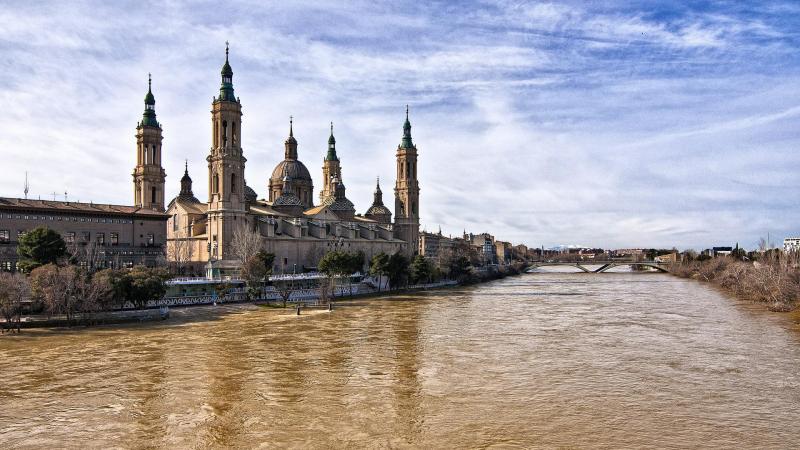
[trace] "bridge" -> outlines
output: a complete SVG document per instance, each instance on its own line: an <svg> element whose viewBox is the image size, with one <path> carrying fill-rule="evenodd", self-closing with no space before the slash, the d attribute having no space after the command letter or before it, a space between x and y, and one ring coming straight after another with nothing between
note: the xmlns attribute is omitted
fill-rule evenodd
<svg viewBox="0 0 800 450"><path fill-rule="evenodd" d="M575 267L586 273L603 273L615 267L626 266L641 268L652 268L664 273L670 273L669 264L655 261L542 261L538 262L531 262L526 273L533 273L537 268L552 266L562 266ZM588 266L600 266L598 267L586 267Z"/></svg>

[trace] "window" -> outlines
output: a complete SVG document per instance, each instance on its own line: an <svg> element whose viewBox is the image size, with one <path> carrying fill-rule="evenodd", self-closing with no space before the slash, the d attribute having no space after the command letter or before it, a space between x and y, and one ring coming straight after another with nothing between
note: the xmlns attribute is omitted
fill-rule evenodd
<svg viewBox="0 0 800 450"><path fill-rule="evenodd" d="M152 187L151 190L151 203L156 203L156 195L157 191L156 187Z"/></svg>
<svg viewBox="0 0 800 450"><path fill-rule="evenodd" d="M103 233L96 233L96 238L98 245L105 245L105 234Z"/></svg>
<svg viewBox="0 0 800 450"><path fill-rule="evenodd" d="M0 242L8 242L10 239L10 231L8 230L0 230Z"/></svg>
<svg viewBox="0 0 800 450"><path fill-rule="evenodd" d="M23 230L19 230L18 229L17 234L18 239L23 237L25 235L25 231Z"/></svg>
<svg viewBox="0 0 800 450"><path fill-rule="evenodd" d="M223 147L227 146L228 131L227 130L227 121L223 121L222 124L222 132L223 130L222 143Z"/></svg>
<svg viewBox="0 0 800 450"><path fill-rule="evenodd" d="M214 174L213 178L212 189L213 193L218 193L219 191L219 178L217 174Z"/></svg>
<svg viewBox="0 0 800 450"><path fill-rule="evenodd" d="M88 243L89 242L91 238L90 236L90 232L82 232L82 241L86 243Z"/></svg>
<svg viewBox="0 0 800 450"><path fill-rule="evenodd" d="M118 245L119 238L118 233L113 232L111 233L110 234L110 239L111 245Z"/></svg>
<svg viewBox="0 0 800 450"><path fill-rule="evenodd" d="M147 244L150 245L154 245L154 235L152 234L147 234Z"/></svg>
<svg viewBox="0 0 800 450"><path fill-rule="evenodd" d="M174 215L173 216L173 231L178 231L178 215L176 214Z"/></svg>
<svg viewBox="0 0 800 450"><path fill-rule="evenodd" d="M236 176L235 174L231 174L231 193L236 193L236 180L237 182Z"/></svg>
<svg viewBox="0 0 800 450"><path fill-rule="evenodd" d="M65 241L67 244L71 244L75 242L75 232L68 232L65 237Z"/></svg>

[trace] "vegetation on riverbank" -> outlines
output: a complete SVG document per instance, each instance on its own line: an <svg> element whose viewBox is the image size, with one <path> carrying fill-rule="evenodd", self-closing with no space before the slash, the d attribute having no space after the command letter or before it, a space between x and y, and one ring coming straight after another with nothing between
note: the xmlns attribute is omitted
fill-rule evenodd
<svg viewBox="0 0 800 450"><path fill-rule="evenodd" d="M721 257L704 260L687 261L675 264L670 270L674 275L684 278L689 278L711 283L741 299L766 304L770 310L784 312L790 311L800 306L800 258L795 254L788 254L775 251L763 253L758 260L752 261L734 257Z"/></svg>

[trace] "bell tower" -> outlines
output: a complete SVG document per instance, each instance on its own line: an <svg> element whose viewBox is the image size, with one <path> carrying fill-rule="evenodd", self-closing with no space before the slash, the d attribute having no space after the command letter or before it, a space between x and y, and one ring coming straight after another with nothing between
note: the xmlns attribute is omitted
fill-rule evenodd
<svg viewBox="0 0 800 450"><path fill-rule="evenodd" d="M336 141L333 135L333 124L331 121L331 133L328 142L328 148L327 153L324 159L322 170L323 170L323 188L320 192L320 203L324 202L329 197L335 196L335 186L333 186L332 179L342 180L340 162L336 152Z"/></svg>
<svg viewBox="0 0 800 450"><path fill-rule="evenodd" d="M148 92L144 100L145 106L142 121L137 124L136 132L137 146L137 164L132 174L134 181L134 205L141 208L150 209L163 212L165 207L165 195L164 188L166 175L161 165L162 155L162 131L161 126L156 119L154 95L152 93L152 79L148 75Z"/></svg>
<svg viewBox="0 0 800 450"><path fill-rule="evenodd" d="M406 256L414 256L418 251L419 223L419 186L417 178L417 149L412 140L411 133L411 126L408 116L408 106L406 106L406 117L403 135L401 142L397 149L396 157L397 161L397 179L395 189L395 218L393 232L395 238L400 239L406 242Z"/></svg>
<svg viewBox="0 0 800 450"><path fill-rule="evenodd" d="M241 145L241 105L239 99L235 97L232 81L233 72L228 60L229 48L226 42L226 59L221 71L221 83L219 96L214 98L212 105L212 144L207 159L209 172L208 227L208 247L210 258L221 260L231 259L229 248L235 227L245 225L245 196L244 173L246 159L243 155Z"/></svg>

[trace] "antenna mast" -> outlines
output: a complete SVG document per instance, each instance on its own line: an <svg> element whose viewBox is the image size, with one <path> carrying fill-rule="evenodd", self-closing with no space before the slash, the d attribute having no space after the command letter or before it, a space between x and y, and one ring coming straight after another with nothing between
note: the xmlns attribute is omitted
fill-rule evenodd
<svg viewBox="0 0 800 450"><path fill-rule="evenodd" d="M29 198L28 197L29 189L28 175L28 172L26 170L25 174L24 193L25 199Z"/></svg>

